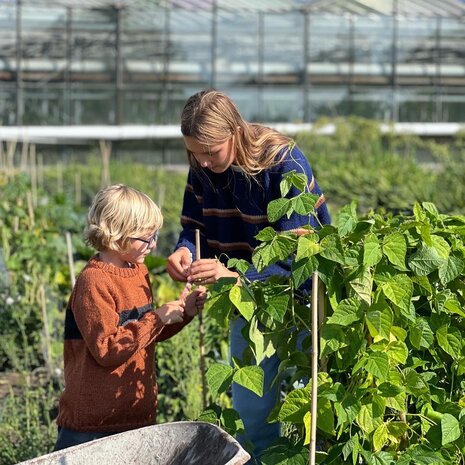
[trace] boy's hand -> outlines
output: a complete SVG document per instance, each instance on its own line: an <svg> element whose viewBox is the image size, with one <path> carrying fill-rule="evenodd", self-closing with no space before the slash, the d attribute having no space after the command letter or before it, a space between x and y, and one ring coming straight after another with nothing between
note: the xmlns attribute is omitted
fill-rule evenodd
<svg viewBox="0 0 465 465"><path fill-rule="evenodd" d="M183 316L185 309L185 304L184 300L177 300L175 301L169 302L163 305L155 311L160 318L162 322L166 325L183 322Z"/></svg>
<svg viewBox="0 0 465 465"><path fill-rule="evenodd" d="M191 317L195 316L199 311L203 309L205 302L207 298L207 289L203 286L199 286L189 293L191 285L188 282L183 293L188 289L189 289L185 298L185 314Z"/></svg>

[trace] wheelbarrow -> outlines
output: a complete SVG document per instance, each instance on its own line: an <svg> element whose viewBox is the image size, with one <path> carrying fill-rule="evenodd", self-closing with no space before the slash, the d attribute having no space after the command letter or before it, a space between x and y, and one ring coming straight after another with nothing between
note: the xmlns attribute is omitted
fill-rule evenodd
<svg viewBox="0 0 465 465"><path fill-rule="evenodd" d="M150 426L117 434L78 445L22 462L16 465L105 465L110 463L114 465L243 465L250 459L249 455L234 438L215 425L208 423L192 421L182 421Z"/></svg>

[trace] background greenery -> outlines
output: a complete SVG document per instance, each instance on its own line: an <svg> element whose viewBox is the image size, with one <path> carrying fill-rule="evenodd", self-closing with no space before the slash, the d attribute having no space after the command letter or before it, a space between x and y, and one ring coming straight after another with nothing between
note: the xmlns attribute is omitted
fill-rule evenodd
<svg viewBox="0 0 465 465"><path fill-rule="evenodd" d="M62 339L64 308L71 289L65 234L71 232L75 269L77 273L93 252L83 244L81 236L87 208L101 181L101 164L96 154L85 163L43 167L37 185L29 172L21 173L20 168L0 170L0 464L8 465L49 452L55 443L56 431L53 421L57 412L57 399L62 386ZM462 133L448 143L390 134L382 134L376 122L357 118L336 120L336 134L330 137L309 133L297 134L296 141L309 158L319 183L325 192L333 218L337 221L341 207L355 199L360 215L372 210L397 213L411 211L415 202L429 201L435 204L441 213L463 213L465 198L465 137ZM165 220L156 257L150 257L147 263L151 271L156 300L161 303L177 295L180 287L171 282L164 272L164 259L174 247L179 230L179 217L186 174L185 170L167 170L160 166L119 161L111 164L111 181L125 183L142 190L161 204ZM192 324L179 335L159 345L157 351L160 392L159 422L197 418L201 410L201 390L198 363L198 333L196 324ZM208 318L208 309L205 314L207 341L207 364L227 359L227 331ZM78 172L81 183L78 203L75 180ZM229 407L229 395L225 393L220 400L225 407Z"/></svg>

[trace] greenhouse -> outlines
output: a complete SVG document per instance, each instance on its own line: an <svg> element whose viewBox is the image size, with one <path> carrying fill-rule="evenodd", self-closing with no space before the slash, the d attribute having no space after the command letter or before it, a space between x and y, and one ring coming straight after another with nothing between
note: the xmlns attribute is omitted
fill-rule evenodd
<svg viewBox="0 0 465 465"><path fill-rule="evenodd" d="M275 122L312 122L323 116L336 117L352 114L384 121L415 122L463 122L465 97L465 3L458 0L349 0L80 0L0 0L0 120L2 125L38 125L177 124L180 109L187 96L201 88L214 87L228 92L238 103L245 117L251 120Z"/></svg>

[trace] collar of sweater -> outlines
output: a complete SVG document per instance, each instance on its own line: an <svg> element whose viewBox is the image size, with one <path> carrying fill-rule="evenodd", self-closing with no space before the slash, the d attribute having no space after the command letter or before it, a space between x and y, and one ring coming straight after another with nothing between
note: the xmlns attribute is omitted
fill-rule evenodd
<svg viewBox="0 0 465 465"><path fill-rule="evenodd" d="M100 260L99 255L97 254L89 260L88 267L101 270L114 275L122 277L133 277L140 273L140 269L141 265L137 264L131 264L129 268L124 268L118 267L112 264L106 263Z"/></svg>

